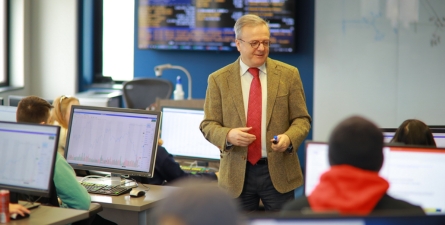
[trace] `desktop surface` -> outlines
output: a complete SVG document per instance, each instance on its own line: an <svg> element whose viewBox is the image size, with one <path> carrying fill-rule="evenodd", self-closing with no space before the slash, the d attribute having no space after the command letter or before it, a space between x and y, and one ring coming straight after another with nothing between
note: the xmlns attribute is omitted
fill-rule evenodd
<svg viewBox="0 0 445 225"><path fill-rule="evenodd" d="M140 185L136 188L145 191L145 196L138 198L132 198L129 193L117 196L110 196L90 193L91 201L101 204L104 209L107 208L118 209L127 211L131 211L140 212L151 208L155 205L157 201L161 200L169 195L173 191L178 189L178 187L166 186L157 185L139 184Z"/></svg>
<svg viewBox="0 0 445 225"><path fill-rule="evenodd" d="M31 210L30 217L19 220L12 220L6 224L13 225L44 225L48 224L57 225L63 225L72 223L89 218L89 212L84 210L80 210L64 208L48 206L43 206L43 205L39 207Z"/></svg>

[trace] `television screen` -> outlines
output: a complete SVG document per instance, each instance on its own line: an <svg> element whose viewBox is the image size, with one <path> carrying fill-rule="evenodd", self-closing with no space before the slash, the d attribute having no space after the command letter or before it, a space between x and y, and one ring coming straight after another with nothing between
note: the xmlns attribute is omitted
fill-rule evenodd
<svg viewBox="0 0 445 225"><path fill-rule="evenodd" d="M293 52L295 44L295 1L291 0L260 1L254 0L210 1L174 0L140 0L138 7L138 45L140 49L186 50L237 51L236 46L234 41L235 35L233 27L237 19L245 14L255 14L268 21L271 33L271 37L270 52Z"/></svg>

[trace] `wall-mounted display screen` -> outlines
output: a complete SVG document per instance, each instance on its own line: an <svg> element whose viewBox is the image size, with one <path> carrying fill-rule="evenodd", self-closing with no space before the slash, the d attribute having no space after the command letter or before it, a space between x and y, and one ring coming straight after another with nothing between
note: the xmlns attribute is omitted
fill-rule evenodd
<svg viewBox="0 0 445 225"><path fill-rule="evenodd" d="M201 0L140 0L138 7L138 45L140 49L185 50L236 51L235 38L233 27L237 19L245 14L255 14L263 18L268 21L271 33L271 37L270 52L293 52L295 44L295 0L289 0Z"/></svg>

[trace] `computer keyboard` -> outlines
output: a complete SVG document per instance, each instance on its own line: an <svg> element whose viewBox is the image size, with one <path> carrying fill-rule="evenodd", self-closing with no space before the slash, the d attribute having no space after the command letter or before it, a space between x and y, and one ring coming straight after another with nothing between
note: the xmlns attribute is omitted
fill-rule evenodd
<svg viewBox="0 0 445 225"><path fill-rule="evenodd" d="M90 183L82 182L81 185L85 187L89 193L117 196L123 194L130 192L132 189L132 187L128 187L119 185L111 186L113 185L107 185Z"/></svg>

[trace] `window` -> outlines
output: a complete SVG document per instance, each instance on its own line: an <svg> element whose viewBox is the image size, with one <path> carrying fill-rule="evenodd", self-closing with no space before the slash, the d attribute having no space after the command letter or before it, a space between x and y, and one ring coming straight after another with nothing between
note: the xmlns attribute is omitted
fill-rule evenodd
<svg viewBox="0 0 445 225"><path fill-rule="evenodd" d="M134 76L134 39L135 1L121 0L103 0L103 37L102 66L103 64L102 72L103 76L111 77L115 81L121 81L132 80Z"/></svg>
<svg viewBox="0 0 445 225"><path fill-rule="evenodd" d="M8 47L7 49L8 43L7 45L8 39L8 28L7 24L8 8L7 0L1 0L0 7L0 37L2 37L0 43L0 86L4 86L8 85L8 72L7 68L8 62Z"/></svg>

